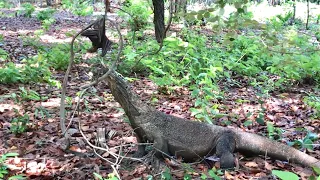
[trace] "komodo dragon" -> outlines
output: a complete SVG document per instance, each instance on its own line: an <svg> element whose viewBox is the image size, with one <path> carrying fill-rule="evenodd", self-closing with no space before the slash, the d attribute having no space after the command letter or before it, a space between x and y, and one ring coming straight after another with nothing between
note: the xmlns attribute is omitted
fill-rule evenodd
<svg viewBox="0 0 320 180"><path fill-rule="evenodd" d="M156 156L162 158L164 153L172 156L181 157L187 162L193 161L216 153L220 160L220 166L223 168L231 168L235 166L233 152L236 151L246 153L265 155L269 156L275 159L284 160L300 164L311 167L315 166L320 168L320 161L315 158L287 145L277 142L261 136L237 130L209 124L187 120L163 113L143 102L131 91L128 85L118 73L112 71L106 80L116 101L121 105L129 119L130 123L136 134L138 142L154 142L154 147L157 151ZM145 147L139 145L138 152L141 156L145 154Z"/></svg>

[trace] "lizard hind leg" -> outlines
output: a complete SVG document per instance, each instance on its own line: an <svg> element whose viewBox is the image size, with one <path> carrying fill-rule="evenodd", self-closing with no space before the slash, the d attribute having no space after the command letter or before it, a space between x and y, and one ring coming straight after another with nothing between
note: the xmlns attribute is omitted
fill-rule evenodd
<svg viewBox="0 0 320 180"><path fill-rule="evenodd" d="M165 141L165 139L161 137L157 137L156 139L155 137L153 148L154 146L155 152L155 156L160 159L163 159L167 157L167 158L170 157L168 146L168 143L166 139Z"/></svg>
<svg viewBox="0 0 320 180"><path fill-rule="evenodd" d="M216 146L216 153L217 155L220 159L220 167L224 169L227 168L233 168L235 165L235 159L233 155L236 145L236 142L234 134L232 132L226 131L226 132L221 134L217 141Z"/></svg>

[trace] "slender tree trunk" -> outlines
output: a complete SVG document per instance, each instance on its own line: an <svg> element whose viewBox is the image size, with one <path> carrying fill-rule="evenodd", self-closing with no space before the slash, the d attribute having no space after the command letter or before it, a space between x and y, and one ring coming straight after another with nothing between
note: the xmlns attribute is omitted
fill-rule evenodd
<svg viewBox="0 0 320 180"><path fill-rule="evenodd" d="M293 5L293 22L295 22L296 10L296 2L297 1L293 0L294 4Z"/></svg>
<svg viewBox="0 0 320 180"><path fill-rule="evenodd" d="M310 9L309 8L309 0L307 0L307 17L306 26L306 30L310 29L308 28L309 20Z"/></svg>
<svg viewBox="0 0 320 180"><path fill-rule="evenodd" d="M110 12L110 0L105 0L105 4L107 7L106 11L109 12Z"/></svg>
<svg viewBox="0 0 320 180"><path fill-rule="evenodd" d="M152 0L154 8L154 21L155 33L156 39L158 43L161 43L164 38L165 38L165 33L164 35L165 30L164 17L164 0Z"/></svg>
<svg viewBox="0 0 320 180"><path fill-rule="evenodd" d="M289 23L289 25L293 25L296 20L296 8L297 10L296 4L296 0L293 0L293 14L291 19Z"/></svg>
<svg viewBox="0 0 320 180"><path fill-rule="evenodd" d="M47 6L52 6L52 4L51 0L46 0Z"/></svg>

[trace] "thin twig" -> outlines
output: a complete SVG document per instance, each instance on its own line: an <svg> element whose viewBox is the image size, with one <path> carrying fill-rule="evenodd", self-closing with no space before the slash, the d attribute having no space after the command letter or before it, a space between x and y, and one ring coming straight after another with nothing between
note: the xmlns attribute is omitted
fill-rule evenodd
<svg viewBox="0 0 320 180"><path fill-rule="evenodd" d="M127 159L129 159L137 161L142 162L141 158L126 157L126 156L119 155L113 152L109 151L109 149L100 147L92 144L86 137L81 128L81 122L79 119L78 123L79 131L87 143L87 144L93 148L108 152L111 155L116 158L121 157Z"/></svg>
<svg viewBox="0 0 320 180"><path fill-rule="evenodd" d="M70 57L69 65L63 80L61 96L60 109L60 128L62 132L66 132L65 119L66 113L65 106L66 90L68 81L68 77L70 73L71 69L73 65L74 59L74 42L76 38L77 37L83 32L88 29L94 24L99 20L97 20L87 26L79 32L74 36L71 42ZM65 137L68 137L68 133L65 134L63 133Z"/></svg>
<svg viewBox="0 0 320 180"><path fill-rule="evenodd" d="M85 88L87 89L82 90L79 96L78 95L79 98L77 102L76 106L73 112L69 123L66 128L66 130L61 134L65 135L65 134L71 125L74 119L74 116L76 112L78 109L80 102L81 99L84 94L87 90L89 88Z"/></svg>

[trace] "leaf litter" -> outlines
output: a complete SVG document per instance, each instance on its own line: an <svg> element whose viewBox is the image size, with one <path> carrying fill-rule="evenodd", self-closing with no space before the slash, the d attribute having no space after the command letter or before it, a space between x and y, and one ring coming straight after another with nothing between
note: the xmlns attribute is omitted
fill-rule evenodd
<svg viewBox="0 0 320 180"><path fill-rule="evenodd" d="M63 151L59 127L59 89L49 89L44 84L36 87L39 94L49 97L44 101L28 101L18 105L11 98L4 98L0 102L0 154L11 152L19 152L19 158L8 158L6 162L12 174L25 174L31 179L93 179L93 172L98 173L105 177L113 171L110 165L99 158L92 155L93 151L84 141L81 135L77 130L77 123L73 123L70 128L75 129L69 149L73 151L89 155L85 158ZM305 128L319 135L320 120L312 119L313 110L305 105L302 99L307 88L297 87L295 91L284 93L275 92L265 99L263 105L265 109L264 118L271 122L275 128L280 128L285 131L281 134L281 141L285 143L296 140L302 139L306 136L306 132L297 130L297 128ZM89 98L89 107L82 101L79 107L88 110L75 117L75 122L82 121L82 129L86 136L91 142L95 142L97 128L106 127L108 131L114 130L115 134L107 143L111 151L118 152L113 146L128 145L136 143L132 128L128 124L125 116L118 103L114 101L107 89L107 85L101 84L96 87L98 96L103 97L103 102L93 98ZM231 87L224 95L225 99L221 102L220 112L229 115L216 119L217 125L226 126L224 122L228 121L232 122L228 126L239 127L246 131L266 136L268 131L266 125L260 125L255 122L247 126L242 125L248 120L256 119L261 108L255 90L248 87L241 77L237 77L242 87ZM133 89L145 102L155 106L159 111L195 121L188 109L194 106L194 102L187 88L177 87L171 92L166 92L160 89L149 79L142 76L132 83ZM5 45L1 47L9 53L9 59L16 64L25 57L30 57L37 54L37 49L30 46L24 46L20 37L22 34L32 35L33 31L40 28L40 24L36 19L0 17L0 32L4 38ZM239 171L226 171L223 176L227 179L271 178L270 171L274 169L288 170L298 174L304 180L313 173L310 169L280 161L273 161L264 157L249 158L236 153L241 167ZM60 39L65 39L64 32L71 30L79 30L88 19L80 19L65 12L56 14L57 23L46 34L51 37L44 42L50 44L49 40ZM174 165L174 161L165 163L170 167L172 174L175 178L182 179L187 172L193 179L199 179L202 173L207 174L212 166L219 166L219 164L210 162L190 165L194 172L190 169L186 171ZM123 179L145 178L152 173L152 168L148 165L138 162L124 163L119 170L120 174ZM27 132L17 136L10 132L10 121L18 114L28 114L30 118L29 128ZM85 84L81 78L74 78L68 87L67 96L74 97L79 90L80 85ZM20 90L16 86L6 85L0 85L0 97L7 96ZM50 117L41 118L35 114L35 108L40 105L47 109ZM320 160L320 142L316 140L313 150L303 149ZM123 152L129 156L137 149L133 146L123 146ZM86 76L85 69L76 69L79 76ZM54 72L57 79L62 80L64 72ZM107 152L102 157L111 158ZM20 85L27 88L29 85ZM31 85L29 88L35 90Z"/></svg>

